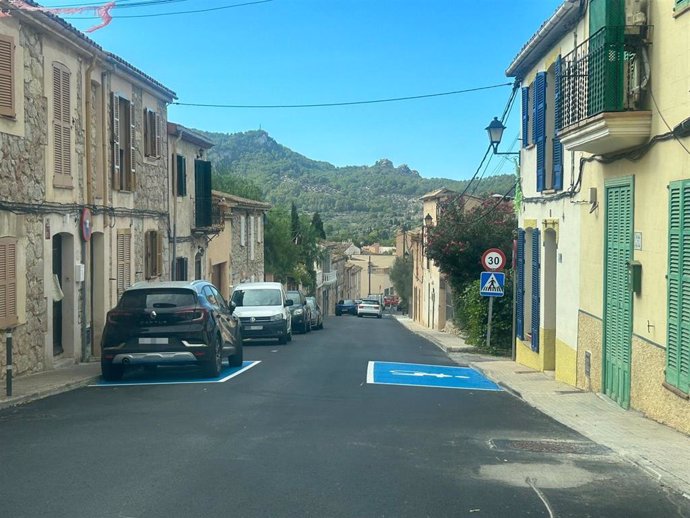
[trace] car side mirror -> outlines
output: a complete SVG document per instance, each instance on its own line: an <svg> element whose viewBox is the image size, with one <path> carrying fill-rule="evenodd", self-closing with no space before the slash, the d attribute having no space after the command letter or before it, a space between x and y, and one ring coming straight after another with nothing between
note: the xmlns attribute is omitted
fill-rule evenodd
<svg viewBox="0 0 690 518"><path fill-rule="evenodd" d="M286 307L291 306L294 304L293 300L291 299L287 299L284 304Z"/></svg>
<svg viewBox="0 0 690 518"><path fill-rule="evenodd" d="M230 301L228 305L229 314L233 314L237 306L236 306L235 302Z"/></svg>

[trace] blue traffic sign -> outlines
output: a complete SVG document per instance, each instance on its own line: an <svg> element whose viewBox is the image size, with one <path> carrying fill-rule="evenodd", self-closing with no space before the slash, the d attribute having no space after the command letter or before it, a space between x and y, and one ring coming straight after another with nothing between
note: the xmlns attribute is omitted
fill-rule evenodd
<svg viewBox="0 0 690 518"><path fill-rule="evenodd" d="M505 274L498 272L481 272L480 277L480 295L488 297L500 297L504 296Z"/></svg>
<svg viewBox="0 0 690 518"><path fill-rule="evenodd" d="M408 386L493 391L502 391L500 387L472 368L447 366L386 362L370 361L368 366L367 383L373 384L399 385Z"/></svg>

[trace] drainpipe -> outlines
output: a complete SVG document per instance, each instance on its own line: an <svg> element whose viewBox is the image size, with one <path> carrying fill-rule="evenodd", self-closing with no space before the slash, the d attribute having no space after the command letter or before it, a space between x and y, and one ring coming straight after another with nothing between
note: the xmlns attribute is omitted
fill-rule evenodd
<svg viewBox="0 0 690 518"><path fill-rule="evenodd" d="M171 280L177 280L175 268L176 262L176 255L177 233L176 227L177 203L177 176L178 172L177 167L177 146L183 136L183 132L178 126L178 134L176 138L173 142L172 159L172 179L171 179L173 187L172 192L173 218L172 225L172 232L173 236L172 245ZM168 190L169 194L171 192L169 188Z"/></svg>
<svg viewBox="0 0 690 518"><path fill-rule="evenodd" d="M87 362L91 355L90 332L92 325L91 319L92 313L92 304L90 275L91 271L90 262L91 253L90 246L90 241L85 241L81 235L81 261L84 268L84 276L81 287L81 310L82 316L81 335L82 339L81 362ZM96 63L96 59L93 55L86 70L84 82L85 100L85 125L86 185L86 205L93 205L92 180L93 168L91 160L92 156L91 144L92 120L91 120L93 108L92 99L91 75ZM87 305L89 309L87 316Z"/></svg>

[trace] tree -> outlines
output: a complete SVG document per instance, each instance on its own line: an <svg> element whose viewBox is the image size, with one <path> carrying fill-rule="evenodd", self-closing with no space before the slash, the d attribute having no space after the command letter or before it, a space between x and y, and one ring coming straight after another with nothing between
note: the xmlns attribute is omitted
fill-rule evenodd
<svg viewBox="0 0 690 518"><path fill-rule="evenodd" d="M311 222L311 226L315 233L318 238L325 240L326 238L326 234L324 228L323 223L320 216L318 212L315 212L312 218Z"/></svg>
<svg viewBox="0 0 690 518"><path fill-rule="evenodd" d="M500 248L509 257L512 250L513 231L516 227L516 220L512 204L507 201L490 198L475 208L466 211L464 201L458 198L454 198L441 205L437 224L427 230L426 243L428 257L433 260L448 277L455 291L460 292L472 281L478 279L482 270L481 257L484 251L489 248Z"/></svg>
<svg viewBox="0 0 690 518"><path fill-rule="evenodd" d="M413 262L409 255L404 257L397 257L390 270L389 277L398 295L400 296L401 304L399 305L409 309L412 289Z"/></svg>
<svg viewBox="0 0 690 518"><path fill-rule="evenodd" d="M261 188L255 183L252 180L220 170L214 173L212 181L213 189L217 190L245 198L260 201L265 201L265 196Z"/></svg>
<svg viewBox="0 0 690 518"><path fill-rule="evenodd" d="M300 224L299 217L296 206L293 201L291 204L291 219L290 234L294 243L299 245L300 237Z"/></svg>

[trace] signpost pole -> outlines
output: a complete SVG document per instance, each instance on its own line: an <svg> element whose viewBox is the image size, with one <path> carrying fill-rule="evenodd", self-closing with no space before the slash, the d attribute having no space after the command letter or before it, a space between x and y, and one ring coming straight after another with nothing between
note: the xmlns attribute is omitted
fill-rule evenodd
<svg viewBox="0 0 690 518"><path fill-rule="evenodd" d="M488 323L487 327L486 346L488 350L490 347L491 331L492 319L493 301L494 297L489 297L488 305Z"/></svg>

